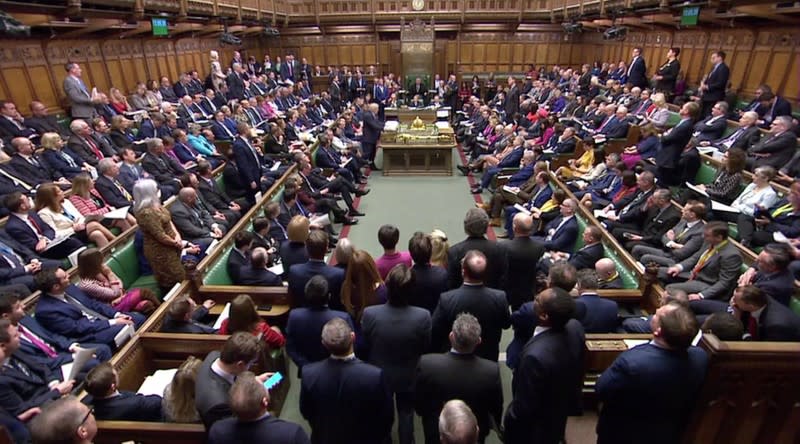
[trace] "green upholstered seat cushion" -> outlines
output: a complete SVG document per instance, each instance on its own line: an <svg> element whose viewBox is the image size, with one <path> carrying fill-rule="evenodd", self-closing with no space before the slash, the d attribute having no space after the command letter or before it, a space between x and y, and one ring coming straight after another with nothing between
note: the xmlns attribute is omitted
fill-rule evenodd
<svg viewBox="0 0 800 444"><path fill-rule="evenodd" d="M203 284L208 285L233 285L232 280L228 273L227 267L228 257L232 248L228 248L210 268L205 275L203 280Z"/></svg>
<svg viewBox="0 0 800 444"><path fill-rule="evenodd" d="M671 128L675 126L679 123L681 119L680 115L676 112L669 112L669 116L667 122L666 121L666 126Z"/></svg>
<svg viewBox="0 0 800 444"><path fill-rule="evenodd" d="M624 289L635 289L639 287L639 283L635 273L626 266L616 252L612 249L605 245L604 246L604 253L606 257L614 261L616 268L622 279Z"/></svg>
<svg viewBox="0 0 800 444"><path fill-rule="evenodd" d="M700 184L707 184L712 183L718 171L714 165L707 161L702 161L700 167L695 178L695 183Z"/></svg>
<svg viewBox="0 0 800 444"><path fill-rule="evenodd" d="M125 289L142 288L150 289L156 295L161 296L161 293L153 275L142 276L140 271L139 262L133 240L131 241L120 247L107 258L105 263L121 280Z"/></svg>
<svg viewBox="0 0 800 444"><path fill-rule="evenodd" d="M791 297L790 300L790 307L793 312L799 316L800 316L800 300L796 297Z"/></svg>

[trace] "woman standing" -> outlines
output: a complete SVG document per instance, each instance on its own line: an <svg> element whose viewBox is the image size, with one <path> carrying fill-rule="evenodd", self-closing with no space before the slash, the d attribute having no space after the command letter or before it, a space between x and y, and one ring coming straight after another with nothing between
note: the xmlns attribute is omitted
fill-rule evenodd
<svg viewBox="0 0 800 444"><path fill-rule="evenodd" d="M363 310L369 306L385 303L387 299L387 291L373 258L364 250L355 250L350 259L341 292L342 303L356 322L360 323Z"/></svg>
<svg viewBox="0 0 800 444"><path fill-rule="evenodd" d="M218 51L210 51L211 67L211 71L210 75L212 84L215 90L219 90L221 86L226 83L225 82L226 77L220 65Z"/></svg>
<svg viewBox="0 0 800 444"><path fill-rule="evenodd" d="M143 253L148 262L157 266L153 266L153 273L160 288L165 291L185 279L185 270L181 262L181 251L184 245L180 235L172 223L169 211L161 205L157 182L150 179L145 179L137 182L134 186L133 192L135 201L134 212L143 236Z"/></svg>

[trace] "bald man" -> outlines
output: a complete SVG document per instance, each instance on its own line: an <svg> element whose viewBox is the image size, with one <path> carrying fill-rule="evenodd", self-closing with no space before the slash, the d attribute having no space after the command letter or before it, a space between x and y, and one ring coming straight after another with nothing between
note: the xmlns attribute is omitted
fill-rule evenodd
<svg viewBox="0 0 800 444"><path fill-rule="evenodd" d="M488 288L483 284L487 271L487 263L486 256L478 250L470 250L465 255L462 264L463 283L460 287L442 294L433 315L432 324L432 343L435 349L445 351L448 347L448 335L453 322L460 313L467 312L472 314L479 320L483 332L482 336L483 340L476 350L478 356L497 362L499 354L499 344L502 330L510 327L510 313L505 291Z"/></svg>
<svg viewBox="0 0 800 444"><path fill-rule="evenodd" d="M512 228L515 238L499 242L507 258L508 270L503 287L512 310L517 310L523 303L531 300L536 291L536 275L531 271L536 269L537 264L544 254L544 247L539 243L532 240L530 236L533 230L533 220L531 216L520 212L515 215L512 222Z"/></svg>
<svg viewBox="0 0 800 444"><path fill-rule="evenodd" d="M197 191L189 187L183 187L178 194L178 199L169 209L171 214L173 223L183 238L199 246L202 254L215 239L220 239L224 234L224 226L216 223L209 213L197 205Z"/></svg>
<svg viewBox="0 0 800 444"><path fill-rule="evenodd" d="M623 282L617 270L614 261L608 258L604 258L597 261L595 265L595 270L598 277L598 289L623 289Z"/></svg>

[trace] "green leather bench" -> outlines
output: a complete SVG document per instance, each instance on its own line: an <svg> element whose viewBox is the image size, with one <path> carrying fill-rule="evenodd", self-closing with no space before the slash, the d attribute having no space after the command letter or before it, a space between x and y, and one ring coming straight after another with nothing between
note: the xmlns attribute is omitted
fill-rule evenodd
<svg viewBox="0 0 800 444"><path fill-rule="evenodd" d="M676 112L671 111L670 110L668 119L666 123L666 127L671 128L675 126L679 123L681 119L680 114Z"/></svg>
<svg viewBox="0 0 800 444"><path fill-rule="evenodd" d="M207 271L203 279L203 285L234 285L231 278L228 273L227 266L228 258L233 247L229 247L211 267Z"/></svg>
<svg viewBox="0 0 800 444"><path fill-rule="evenodd" d="M604 256L614 261L616 268L623 281L623 289L639 289L639 283L637 278L634 273L626 267L618 254L604 243ZM574 247L576 251L584 246L583 237L583 232L587 225L586 221L580 217L576 217L579 229L579 233Z"/></svg>
<svg viewBox="0 0 800 444"><path fill-rule="evenodd" d="M132 240L118 248L106 259L105 263L122 281L125 289L140 288L147 288L153 291L157 295L162 296L158 286L153 275L142 276L139 266L139 262L133 240Z"/></svg>

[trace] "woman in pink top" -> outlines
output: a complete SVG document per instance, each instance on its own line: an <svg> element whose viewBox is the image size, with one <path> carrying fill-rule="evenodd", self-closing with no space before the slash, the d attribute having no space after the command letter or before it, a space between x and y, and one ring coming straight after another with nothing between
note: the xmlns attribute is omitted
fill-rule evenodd
<svg viewBox="0 0 800 444"><path fill-rule="evenodd" d="M134 311L145 314L152 313L161 303L151 290L137 288L126 291L120 279L103 262L103 256L99 249L90 248L81 252L78 256L78 273L80 277L77 286L93 299L106 303L119 312L125 312Z"/></svg>
<svg viewBox="0 0 800 444"><path fill-rule="evenodd" d="M376 260L376 265L381 279L385 279L391 269L395 266L402 263L411 268L412 262L410 254L406 251L400 252L396 251L396 246L399 241L399 229L392 225L382 225L378 232L378 239L384 250L384 254Z"/></svg>

